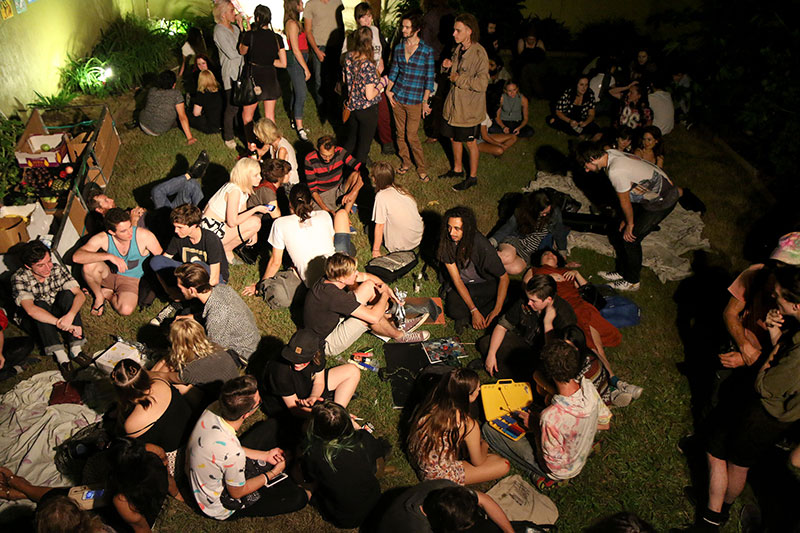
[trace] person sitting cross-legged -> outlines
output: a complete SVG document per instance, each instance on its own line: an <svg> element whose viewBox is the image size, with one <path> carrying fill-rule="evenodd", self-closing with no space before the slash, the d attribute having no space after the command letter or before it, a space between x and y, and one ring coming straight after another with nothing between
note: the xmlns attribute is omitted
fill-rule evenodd
<svg viewBox="0 0 800 533"><path fill-rule="evenodd" d="M324 343L324 353L329 356L335 356L345 351L364 333L371 330L377 335L391 338L398 342L420 342L428 339L430 335L428 331L414 331L424 320L419 318L406 321L402 330L389 322L388 313L390 300L397 302L391 287L374 275L357 271L357 261L353 257L338 252L326 259L325 277L320 279L310 290L304 303L304 322Z"/></svg>
<svg viewBox="0 0 800 533"><path fill-rule="evenodd" d="M280 358L270 361L266 367L263 382L273 396L279 398L292 415L303 418L311 417L312 408L317 402L326 399L332 400L343 407L347 407L353 396L360 380L360 370L354 365L344 364L326 369L325 354L321 351L320 338L311 330L307 328L297 331L282 350ZM267 407L271 407L271 403L267 403Z"/></svg>
<svg viewBox="0 0 800 533"><path fill-rule="evenodd" d="M282 477L287 465L287 459L282 449L276 446L278 428L275 420L269 419L256 423L240 438L236 437L245 420L258 411L261 401L256 378L248 375L230 380L223 385L217 409L204 411L191 434L186 450L188 476L196 502L205 515L218 520L244 517L280 515L300 510L307 504L309 494L288 478L275 482L278 477Z"/></svg>
<svg viewBox="0 0 800 533"><path fill-rule="evenodd" d="M209 340L227 349L233 350L238 356L244 366L257 348L261 338L253 313L233 288L226 284L211 285L208 272L200 264L190 263L182 265L175 270L178 288L186 300L197 299L203 304L202 316Z"/></svg>
<svg viewBox="0 0 800 533"><path fill-rule="evenodd" d="M482 427L482 434L493 450L530 472L533 480L540 489L552 486L558 481L570 479L578 475L585 465L592 448L597 429L608 429L611 414L592 383L586 378L577 379L583 366L583 357L575 347L563 340L553 340L544 346L540 354L545 372L555 383L557 391L550 404L539 416L537 432L535 415L524 410L515 412L519 424L528 430L528 435L517 441L511 440L487 423Z"/></svg>
<svg viewBox="0 0 800 533"><path fill-rule="evenodd" d="M12 275L12 292L16 305L21 307L34 322L44 348L45 354L54 356L63 377L68 381L72 376L71 358L81 357L82 353L81 348L86 341L83 331L80 310L85 298L77 282L63 265L53 262L49 249L39 239L24 244L20 258L23 266ZM65 338L69 348L65 348Z"/></svg>
<svg viewBox="0 0 800 533"><path fill-rule="evenodd" d="M106 301L110 301L111 305L120 315L127 316L134 311L138 302L140 280L144 275L144 262L149 255L159 255L163 252L161 246L153 233L144 228L133 227L130 213L119 208L111 208L104 217L105 232L96 234L74 253L73 262L83 265L83 275L95 299L91 312L98 316L103 314Z"/></svg>
<svg viewBox="0 0 800 533"><path fill-rule="evenodd" d="M198 207L187 203L172 210L170 217L175 233L163 254L152 258L150 265L167 293L174 303L182 299L174 273L175 269L185 263L197 263L209 271L209 282L213 287L219 283L227 283L229 275L228 263L222 243L219 237L211 231L201 227L202 213ZM178 310L172 302L165 306L149 324L158 326Z"/></svg>

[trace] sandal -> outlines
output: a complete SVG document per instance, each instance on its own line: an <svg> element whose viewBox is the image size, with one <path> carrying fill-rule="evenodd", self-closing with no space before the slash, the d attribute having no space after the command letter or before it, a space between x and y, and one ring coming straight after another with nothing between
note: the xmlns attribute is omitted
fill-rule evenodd
<svg viewBox="0 0 800 533"><path fill-rule="evenodd" d="M567 480L554 480L543 476L539 476L535 481L535 486L541 491L548 489L556 488L567 484Z"/></svg>
<svg viewBox="0 0 800 533"><path fill-rule="evenodd" d="M102 316L104 311L104 307L106 303L105 299L102 304L100 306L96 307L93 306L91 309L91 314L95 316Z"/></svg>
<svg viewBox="0 0 800 533"><path fill-rule="evenodd" d="M430 177L426 174L422 175L419 175L419 180L424 183L426 183L430 181Z"/></svg>
<svg viewBox="0 0 800 533"><path fill-rule="evenodd" d="M410 169L409 167L400 167L396 170L396 174L401 175L403 175L407 173Z"/></svg>

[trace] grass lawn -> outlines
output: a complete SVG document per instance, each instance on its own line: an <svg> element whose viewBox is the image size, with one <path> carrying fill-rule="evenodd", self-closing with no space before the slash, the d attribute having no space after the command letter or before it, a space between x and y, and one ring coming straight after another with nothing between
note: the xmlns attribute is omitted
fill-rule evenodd
<svg viewBox="0 0 800 533"><path fill-rule="evenodd" d="M642 324L623 331L623 345L607 351L619 376L646 388L642 398L626 409L615 409L611 430L598 435L603 442L599 452L592 456L581 475L564 487L548 492L560 509L559 529L565 532L578 531L601 517L623 510L635 511L660 531L692 521L695 512L681 490L691 482L686 460L675 448L679 438L693 430L688 381L675 366L686 358L677 325L679 310L674 297L680 283L661 284L649 270L644 271L641 290L631 296L642 307ZM679 184L690 187L708 205L705 234L713 245L707 261L724 273L737 273L747 264L740 258L744 232L772 201L711 140L696 130L686 131L679 126L667 139L667 171ZM535 177L534 153L541 145L551 145L565 153L568 139L544 126L547 103L539 101L532 104L533 139L523 139L500 159L481 155L478 186L460 194L451 191L453 180L438 180L434 177L448 169L448 161L438 144L424 144L432 182L423 185L412 171L399 179L415 196L421 210L437 214L462 203L474 207L481 231L487 232L496 222L497 202L505 192L517 191ZM123 142L108 192L123 207L137 203L149 208L149 190L152 184L185 170L202 148L208 150L212 163L202 185L207 198L227 179L227 171L233 166L237 154L225 148L219 136L198 135L198 143L188 148L182 133L176 129L157 139L120 127L130 117L116 116ZM231 525L204 518L184 504L169 500L156 525L159 531L323 531L332 530L311 507L293 515L267 519L245 519ZM416 483L416 478L404 456L396 435L399 412L391 408L390 387L371 373L363 373L359 398L351 403L350 410L376 425L377 432L395 443L395 451L389 463L399 470L381 481L384 489ZM108 345L110 332L155 345L165 345L165 331L145 325L161 308L160 302L129 317L120 317L109 308L102 318L90 317L88 300L83 311L91 351ZM286 342L295 329L287 310L269 311L259 299L248 298L263 334ZM596 270L613 268L613 260L584 250L574 250L570 258L583 264L581 272L597 281ZM231 286L239 289L259 278L259 269L254 266L231 266ZM370 248L363 223L354 216L352 222L360 231L355 238L360 265L368 261ZM332 128L320 124L309 100L306 120L313 139ZM277 122L291 142L297 140L280 105ZM374 345L379 363L383 358L379 340L365 335L356 347ZM378 145L373 143L372 160L386 159L399 167L398 157L381 155ZM454 335L452 324L429 328L433 336ZM423 284L422 294L435 296L437 287L434 279ZM50 361L44 361L21 377L56 366ZM469 330L461 338L471 344L481 335ZM412 292L410 275L396 284ZM310 147L296 143L299 161ZM19 380L10 380L0 385L4 392ZM736 517L724 531L738 531ZM473 345L468 345L470 355L478 357Z"/></svg>

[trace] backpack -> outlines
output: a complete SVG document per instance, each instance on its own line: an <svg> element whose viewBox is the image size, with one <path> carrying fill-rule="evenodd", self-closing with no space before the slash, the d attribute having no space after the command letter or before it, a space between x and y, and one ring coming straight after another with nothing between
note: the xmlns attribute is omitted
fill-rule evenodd
<svg viewBox="0 0 800 533"><path fill-rule="evenodd" d="M270 309L280 309L290 307L294 300L299 288L303 283L293 270L285 270L277 273L274 277L261 280L257 285L257 294L261 296L265 301Z"/></svg>
<svg viewBox="0 0 800 533"><path fill-rule="evenodd" d="M418 263L418 259L415 252L411 251L398 251L383 256L371 259L365 266L365 271L376 276L386 283L391 283L400 278L412 270Z"/></svg>
<svg viewBox="0 0 800 533"><path fill-rule="evenodd" d="M638 325L641 319L641 311L637 304L625 297L615 295L606 297L606 304L604 308L600 310L600 314L609 322L616 327L619 328Z"/></svg>

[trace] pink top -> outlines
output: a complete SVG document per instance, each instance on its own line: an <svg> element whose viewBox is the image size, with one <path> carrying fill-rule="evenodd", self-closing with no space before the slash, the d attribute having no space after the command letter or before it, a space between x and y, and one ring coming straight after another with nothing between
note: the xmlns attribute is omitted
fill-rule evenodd
<svg viewBox="0 0 800 533"><path fill-rule="evenodd" d="M772 306L770 297L775 283L770 279L764 288L754 286L757 275L764 266L763 264L754 264L749 267L737 277L728 289L731 296L744 303L745 307L741 317L746 339L755 347L761 350L764 345L763 340L769 345L769 336L764 320L768 311Z"/></svg>

